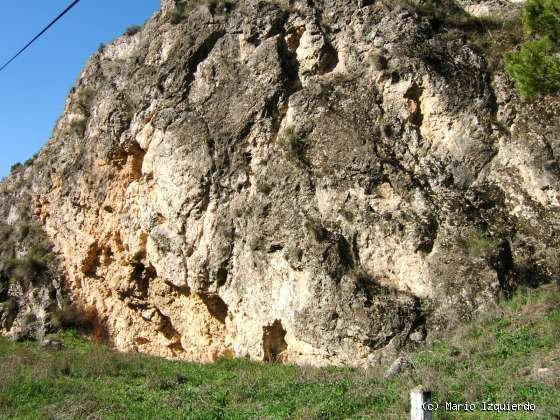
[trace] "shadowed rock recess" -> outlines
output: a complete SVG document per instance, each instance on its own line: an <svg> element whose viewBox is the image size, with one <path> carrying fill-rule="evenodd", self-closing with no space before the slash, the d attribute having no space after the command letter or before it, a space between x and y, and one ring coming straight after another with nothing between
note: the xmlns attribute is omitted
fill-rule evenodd
<svg viewBox="0 0 560 420"><path fill-rule="evenodd" d="M180 3L164 0L160 11L136 34L120 38L90 59L71 92L50 140L31 165L18 168L1 183L0 218L11 227L17 223L22 205L49 237L68 299L94 312L107 340L117 349L204 362L227 356L315 365L340 364L367 367L485 310L519 283L537 284L558 278L560 100L549 97L533 105L521 103L504 73L488 71L483 57L459 38L444 37L444 28L400 1L326 0L286 2ZM28 305L33 290L16 293L11 285L2 292L13 304L1 306L4 334L39 310L47 313L62 304ZM4 269L1 279L7 285L12 271Z"/></svg>

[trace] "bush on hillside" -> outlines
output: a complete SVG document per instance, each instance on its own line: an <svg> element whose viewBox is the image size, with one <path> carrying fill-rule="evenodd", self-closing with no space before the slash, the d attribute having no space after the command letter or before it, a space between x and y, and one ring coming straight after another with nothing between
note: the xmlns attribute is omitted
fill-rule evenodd
<svg viewBox="0 0 560 420"><path fill-rule="evenodd" d="M560 0L528 0L523 13L523 23L526 31L530 34L537 34L550 37L555 42L560 41Z"/></svg>
<svg viewBox="0 0 560 420"><path fill-rule="evenodd" d="M41 226L34 224L23 223L21 222L14 226L0 223L0 280L5 290L7 282L25 285L43 283L49 281L49 266L55 258L55 256L52 251L52 247ZM26 254L18 257L15 252L15 243L25 243Z"/></svg>
<svg viewBox="0 0 560 420"><path fill-rule="evenodd" d="M10 172L13 173L17 171L18 170L24 166L19 162L17 162L10 167Z"/></svg>
<svg viewBox="0 0 560 420"><path fill-rule="evenodd" d="M32 157L28 159L24 162L23 166L27 167L32 165L36 159L38 155L38 153L37 153L32 156Z"/></svg>
<svg viewBox="0 0 560 420"><path fill-rule="evenodd" d="M125 36L132 36L136 34L141 31L142 27L143 26L138 25L134 25L127 28L124 33Z"/></svg>
<svg viewBox="0 0 560 420"><path fill-rule="evenodd" d="M521 95L528 99L533 99L540 94L550 94L560 91L560 58L552 41L547 37L534 41L529 41L524 44L518 52L505 54L506 70L514 80L516 87Z"/></svg>
<svg viewBox="0 0 560 420"><path fill-rule="evenodd" d="M537 38L526 41L518 51L505 54L505 69L512 78L519 93L528 100L532 100L541 94L552 94L560 91L560 0L528 0L523 13L523 22L525 30L528 35Z"/></svg>

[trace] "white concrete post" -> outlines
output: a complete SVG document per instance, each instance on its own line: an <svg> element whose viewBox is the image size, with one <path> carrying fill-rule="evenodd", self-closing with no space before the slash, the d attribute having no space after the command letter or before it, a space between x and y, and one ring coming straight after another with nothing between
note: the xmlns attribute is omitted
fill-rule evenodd
<svg viewBox="0 0 560 420"><path fill-rule="evenodd" d="M411 420L432 420L431 401L431 392L422 386L419 386L410 391L411 409Z"/></svg>

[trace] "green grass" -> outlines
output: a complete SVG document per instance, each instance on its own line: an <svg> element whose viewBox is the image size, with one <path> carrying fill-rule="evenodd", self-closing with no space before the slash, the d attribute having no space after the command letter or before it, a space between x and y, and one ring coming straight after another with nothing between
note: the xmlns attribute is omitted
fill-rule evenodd
<svg viewBox="0 0 560 420"><path fill-rule="evenodd" d="M536 405L536 413L436 413L435 418L512 419L559 418L560 414L560 385L558 378L540 382L533 373L539 366L560 369L560 293L557 287L520 291L514 298L489 311L481 318L455 331L448 337L421 348L410 356L416 368L415 373L401 375L389 381L382 379L383 369L315 368L250 362L246 360L224 360L208 365L172 361L136 354L122 354L68 331L60 335L66 346L62 351L47 351L32 343L15 343L0 337L0 418L85 418L288 419L407 418L409 390L421 382L434 390L433 400L440 402L530 402Z"/></svg>

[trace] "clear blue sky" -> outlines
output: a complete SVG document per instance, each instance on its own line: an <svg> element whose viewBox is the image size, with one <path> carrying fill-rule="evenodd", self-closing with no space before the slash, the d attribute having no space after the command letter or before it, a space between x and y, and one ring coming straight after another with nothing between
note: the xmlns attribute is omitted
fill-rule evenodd
<svg viewBox="0 0 560 420"><path fill-rule="evenodd" d="M11 165L16 162L23 162L34 154L48 141L55 123L63 110L65 99L87 60L97 49L100 43L109 43L131 25L144 23L160 6L160 0L82 0L76 6L24 53L0 73L0 179L8 174ZM24 1L2 1L0 7L0 61L2 65L55 17L70 4L71 0L28 0Z"/></svg>

